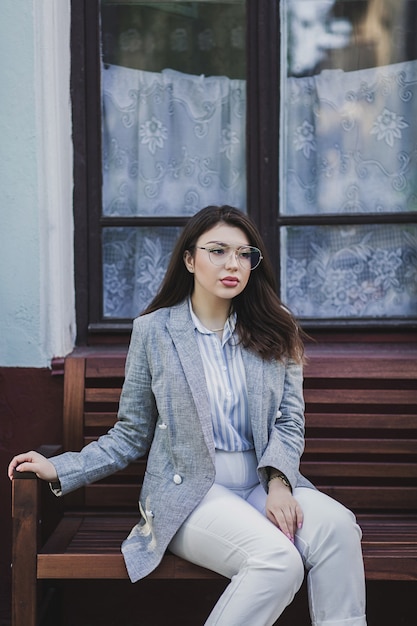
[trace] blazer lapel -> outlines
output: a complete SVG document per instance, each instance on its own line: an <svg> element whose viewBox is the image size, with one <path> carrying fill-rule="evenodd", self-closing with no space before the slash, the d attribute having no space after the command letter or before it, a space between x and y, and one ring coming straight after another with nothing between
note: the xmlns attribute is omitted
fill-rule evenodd
<svg viewBox="0 0 417 626"><path fill-rule="evenodd" d="M171 309L171 314L168 323L168 329L171 335L193 397L207 446L214 462L214 447L210 408L204 370L195 336L194 328L189 311L188 300ZM267 435L265 428L267 421L264 414L265 408L264 400L265 372L265 364L262 358L251 351L242 348L242 352L247 384L249 414L251 421L255 447L258 452L263 450L264 445Z"/></svg>
<svg viewBox="0 0 417 626"><path fill-rule="evenodd" d="M188 307L188 301L185 302L172 309L170 319L167 325L179 357L184 373L192 394L207 446L214 463L214 445L209 400L203 365L196 340L195 335L194 328Z"/></svg>

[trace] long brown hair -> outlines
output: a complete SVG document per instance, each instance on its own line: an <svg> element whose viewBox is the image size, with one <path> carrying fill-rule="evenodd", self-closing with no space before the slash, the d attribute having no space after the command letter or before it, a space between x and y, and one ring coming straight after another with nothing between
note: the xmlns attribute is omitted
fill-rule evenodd
<svg viewBox="0 0 417 626"><path fill-rule="evenodd" d="M277 295L276 283L271 263L265 252L265 248L260 233L249 217L234 207L225 206L209 206L196 213L187 223L176 243L165 276L157 294L142 314L146 314L162 308L173 306L181 302L192 294L194 283L194 277L186 268L184 261L184 252L188 250L194 255L196 243L200 236L221 222L240 229L245 233L250 244L262 250L263 258L260 264L250 275L246 288L233 301L233 309L237 314L237 322L236 329L242 344L266 359L289 357L299 362L303 359L303 349L302 334L294 317L282 303Z"/></svg>

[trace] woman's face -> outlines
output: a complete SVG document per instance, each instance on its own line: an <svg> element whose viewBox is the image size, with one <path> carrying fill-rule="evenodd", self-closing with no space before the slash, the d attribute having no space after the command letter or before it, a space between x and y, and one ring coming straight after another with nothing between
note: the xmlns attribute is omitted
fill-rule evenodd
<svg viewBox="0 0 417 626"><path fill-rule="evenodd" d="M246 234L239 228L221 222L200 236L193 255L187 250L184 256L184 261L188 270L194 274L194 285L193 298L211 300L215 299L230 300L238 295L245 289L251 272L250 268L243 268L237 258L235 248L250 244ZM229 246L234 249L230 253L219 256L215 253L202 248L214 249L220 244L224 246ZM210 256L215 260L216 264L211 261Z"/></svg>

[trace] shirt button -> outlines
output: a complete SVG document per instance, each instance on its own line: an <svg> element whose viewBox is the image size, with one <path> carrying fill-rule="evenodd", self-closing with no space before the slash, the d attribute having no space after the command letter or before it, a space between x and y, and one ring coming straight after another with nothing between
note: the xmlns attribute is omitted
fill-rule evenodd
<svg viewBox="0 0 417 626"><path fill-rule="evenodd" d="M173 478L173 480L175 484L180 485L182 482L182 477L180 475L176 474L175 474Z"/></svg>
<svg viewBox="0 0 417 626"><path fill-rule="evenodd" d="M229 397L233 394L232 393L231 391L227 391L226 394L227 397Z"/></svg>

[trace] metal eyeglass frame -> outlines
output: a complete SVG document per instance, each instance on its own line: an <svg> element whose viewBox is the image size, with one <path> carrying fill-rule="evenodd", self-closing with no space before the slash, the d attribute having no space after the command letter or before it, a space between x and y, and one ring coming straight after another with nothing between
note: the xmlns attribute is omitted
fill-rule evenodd
<svg viewBox="0 0 417 626"><path fill-rule="evenodd" d="M262 261L263 257L261 250L255 246L243 245L235 247L233 246L220 244L209 246L194 246L198 249L206 250L209 254L209 259L213 265L219 267L225 264L233 252L234 252L239 263L242 269L247 269L247 265L244 264L246 259L238 252L243 249L252 256L255 251L259 256L256 266L250 267L250 271L256 269ZM213 260L217 257L213 253L219 249L223 250L225 254L225 257L219 257L220 262L218 263ZM227 250L229 250L229 254L227 256Z"/></svg>

